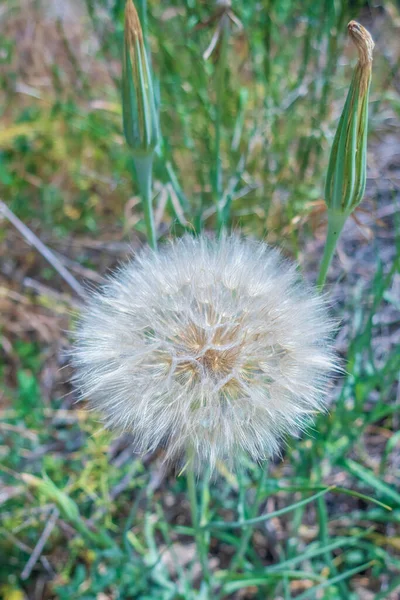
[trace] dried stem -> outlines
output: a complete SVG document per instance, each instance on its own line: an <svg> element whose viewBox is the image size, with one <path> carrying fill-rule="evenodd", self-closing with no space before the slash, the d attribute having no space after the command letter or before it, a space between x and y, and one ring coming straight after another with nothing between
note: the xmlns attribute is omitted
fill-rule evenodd
<svg viewBox="0 0 400 600"><path fill-rule="evenodd" d="M79 296L83 298L85 297L84 289L62 264L54 254L20 219L8 208L4 202L0 200L0 215L3 215L16 228L29 244L35 247L39 252L54 268L59 274L77 294Z"/></svg>

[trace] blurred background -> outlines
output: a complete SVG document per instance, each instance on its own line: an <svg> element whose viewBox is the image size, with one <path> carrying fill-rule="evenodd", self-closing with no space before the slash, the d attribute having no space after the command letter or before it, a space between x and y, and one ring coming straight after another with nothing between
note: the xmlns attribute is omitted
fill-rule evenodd
<svg viewBox="0 0 400 600"><path fill-rule="evenodd" d="M221 575L221 598L295 598L396 599L400 588L400 444L399 425L400 193L400 10L397 1L253 0L215 3L195 0L148 0L135 3L146 17L158 99L162 140L154 164L154 206L159 239L215 228L216 202L222 196L231 210L231 226L249 236L264 239L298 261L306 278L314 283L324 243L326 220L323 189L330 148L358 54L345 33L349 19L356 19L369 29L376 43L371 87L367 190L364 201L346 225L325 289L340 327L335 346L346 365L346 374L331 385L329 415L322 416L308 433L290 444L273 466L258 508L272 512L299 500L310 486L337 485L362 495L329 493L323 509L312 504L259 525L247 542L240 571L231 571L230 561L239 549L240 537L223 531L211 539L210 566ZM0 596L7 600L39 599L198 598L199 570L190 524L184 481L163 467L161 451L140 461L131 451L129 435L118 439L101 429L98 418L85 410L72 391L67 357L74 317L81 306L80 287L94 289L106 274L145 242L143 215L132 175L132 161L122 136L120 90L124 0L1 0L0 5L0 497ZM240 479L222 468L211 489L210 512L218 518L232 519L244 498L251 504L262 467L250 464ZM79 507L81 518L92 531L111 536L120 550L106 550L97 538L89 541L60 510L55 497L26 476L47 477ZM221 18L227 33L227 68L221 74ZM58 260L49 264L46 247ZM330 549L319 553L321 538ZM381 502L374 506L363 494Z"/></svg>

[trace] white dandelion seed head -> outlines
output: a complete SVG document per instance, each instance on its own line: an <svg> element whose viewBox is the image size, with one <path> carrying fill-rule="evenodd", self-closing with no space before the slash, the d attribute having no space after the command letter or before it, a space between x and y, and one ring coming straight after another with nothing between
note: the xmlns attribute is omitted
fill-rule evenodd
<svg viewBox="0 0 400 600"><path fill-rule="evenodd" d="M177 460L190 450L197 458L197 464L210 463L212 467L217 459L233 461L244 451L257 460L266 458L279 450L280 441L288 434L297 432L322 405L325 385L335 363L330 341L332 326L323 299L301 282L295 268L282 259L279 252L262 243L245 241L234 235L217 240L210 238L186 236L161 248L159 254L147 249L111 277L107 284L90 299L78 324L73 360L76 370L75 380L82 397L88 398L92 407L102 412L106 426L134 433L135 450L143 453L165 445L167 459Z"/></svg>

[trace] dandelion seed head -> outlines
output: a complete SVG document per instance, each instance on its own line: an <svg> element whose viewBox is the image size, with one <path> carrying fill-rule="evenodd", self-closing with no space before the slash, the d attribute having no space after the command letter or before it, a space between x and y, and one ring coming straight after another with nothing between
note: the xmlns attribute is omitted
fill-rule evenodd
<svg viewBox="0 0 400 600"><path fill-rule="evenodd" d="M165 246L157 253L147 249L113 275L105 286L90 299L78 324L73 359L76 373L75 381L83 398L88 398L92 407L101 412L108 427L133 433L136 450L143 453L164 445L167 459L177 460L189 450L195 454L199 465L206 462L213 466L216 460L236 461L243 451L256 460L264 459L279 451L282 438L303 428L315 412L322 407L326 383L335 365L330 339L332 327L323 299L301 282L295 268L266 244L241 240L238 236L228 236L218 240L186 236Z"/></svg>

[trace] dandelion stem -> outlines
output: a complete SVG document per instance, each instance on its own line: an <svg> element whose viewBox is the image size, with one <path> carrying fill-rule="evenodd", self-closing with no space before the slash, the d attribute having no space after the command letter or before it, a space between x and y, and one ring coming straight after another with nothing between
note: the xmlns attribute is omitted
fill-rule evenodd
<svg viewBox="0 0 400 600"><path fill-rule="evenodd" d="M210 574L208 562L207 551L205 540L205 531L200 521L201 515L197 499L195 475L192 462L190 460L187 469L187 479L188 493L190 504L192 522L195 532L195 540L198 553L203 574L204 582L208 591L210 587Z"/></svg>
<svg viewBox="0 0 400 600"><path fill-rule="evenodd" d="M328 228L324 251L317 281L317 286L321 292L323 288L326 280L328 270L332 260L337 244L340 235L347 217L347 215L332 212L328 210Z"/></svg>
<svg viewBox="0 0 400 600"><path fill-rule="evenodd" d="M250 527L243 530L239 548L231 564L231 571L235 570L243 566L243 562L253 531ZM263 494L265 493L265 484L268 474L268 467L263 465L261 471L256 490L254 502L250 512L250 517L255 518L259 510L260 504L263 498Z"/></svg>
<svg viewBox="0 0 400 600"><path fill-rule="evenodd" d="M149 155L144 157L134 157L134 161L140 194L142 199L144 213L144 217L147 235L147 240L150 246L153 250L157 250L157 245L155 225L154 221L152 203L152 164L153 156Z"/></svg>

